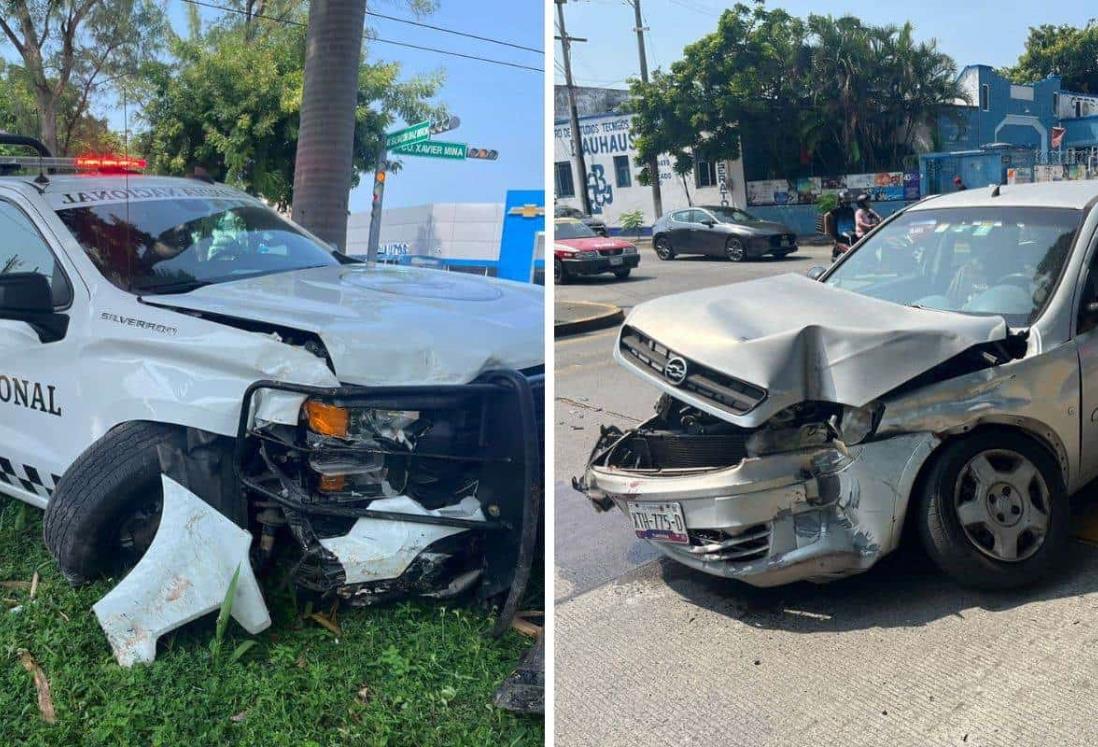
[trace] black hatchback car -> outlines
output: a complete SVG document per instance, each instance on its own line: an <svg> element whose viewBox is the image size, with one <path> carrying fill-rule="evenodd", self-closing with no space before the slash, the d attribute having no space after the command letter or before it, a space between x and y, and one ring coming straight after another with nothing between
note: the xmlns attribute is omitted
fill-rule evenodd
<svg viewBox="0 0 1098 747"><path fill-rule="evenodd" d="M653 246L660 260L669 260L680 254L699 254L725 257L734 262L769 255L780 258L798 250L796 234L783 224L761 220L742 209L729 206L700 206L673 211L661 217L653 226Z"/></svg>

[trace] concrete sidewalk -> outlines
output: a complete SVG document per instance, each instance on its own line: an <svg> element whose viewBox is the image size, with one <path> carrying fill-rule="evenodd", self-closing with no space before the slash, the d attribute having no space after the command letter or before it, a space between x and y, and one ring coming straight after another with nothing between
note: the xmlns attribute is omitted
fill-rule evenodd
<svg viewBox="0 0 1098 747"><path fill-rule="evenodd" d="M669 561L657 560L556 607L556 739L560 745L661 745L678 744L847 746L852 745L1098 745L1098 549L1073 541L1070 566L1055 583L1020 592L986 594L961 589L925 566L929 563L917 550L890 558L862 576L824 586L805 584L763 590L697 573Z"/></svg>

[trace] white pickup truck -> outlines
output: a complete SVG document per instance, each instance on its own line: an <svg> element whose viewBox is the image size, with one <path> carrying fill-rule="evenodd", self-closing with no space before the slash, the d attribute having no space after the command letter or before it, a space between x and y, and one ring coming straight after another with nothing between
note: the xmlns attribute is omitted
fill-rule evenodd
<svg viewBox="0 0 1098 747"><path fill-rule="evenodd" d="M404 594L444 595L475 587L485 596L503 593L536 539L536 507L540 496L543 405L543 291L533 286L426 269L372 266L344 257L249 194L209 181L141 175L129 159L55 160L35 140L3 135L0 144L31 146L40 156L0 160L0 492L45 509L45 542L73 583L132 568L156 536L162 507L161 474L167 474L254 536L251 559L258 567L283 550L301 555L292 572L299 586L361 603ZM367 548L347 540L361 518L374 522Z"/></svg>

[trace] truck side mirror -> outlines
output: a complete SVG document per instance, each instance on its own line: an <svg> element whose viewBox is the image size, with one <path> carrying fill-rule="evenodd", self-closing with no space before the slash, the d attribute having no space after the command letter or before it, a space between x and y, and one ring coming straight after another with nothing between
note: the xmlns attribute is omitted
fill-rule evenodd
<svg viewBox="0 0 1098 747"><path fill-rule="evenodd" d="M55 312L53 304L53 294L48 278L38 273L21 272L0 274L0 319L5 319L25 322L35 329L43 343L53 342L62 339L67 331L68 319L67 315Z"/></svg>

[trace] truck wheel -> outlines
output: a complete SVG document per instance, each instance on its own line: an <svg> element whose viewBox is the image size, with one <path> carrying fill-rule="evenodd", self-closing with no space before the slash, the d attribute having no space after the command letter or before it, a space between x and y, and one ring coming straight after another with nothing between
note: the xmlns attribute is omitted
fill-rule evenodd
<svg viewBox="0 0 1098 747"><path fill-rule="evenodd" d="M660 237L655 240L654 248L658 258L661 260L673 260L676 254L669 240L665 237Z"/></svg>
<svg viewBox="0 0 1098 747"><path fill-rule="evenodd" d="M946 445L924 481L918 514L921 538L933 562L960 584L981 589L1007 589L1034 583L1055 567L1066 551L1070 517L1069 498L1056 462L1043 446L1023 434L1007 431L987 431Z"/></svg>
<svg viewBox="0 0 1098 747"><path fill-rule="evenodd" d="M123 575L141 559L158 530L162 506L161 464L157 448L183 436L180 428L160 423L137 421L120 425L87 449L66 472L47 505L44 518L45 545L57 561L64 576L74 585L84 583L102 575ZM213 506L240 523L241 507Z"/></svg>

